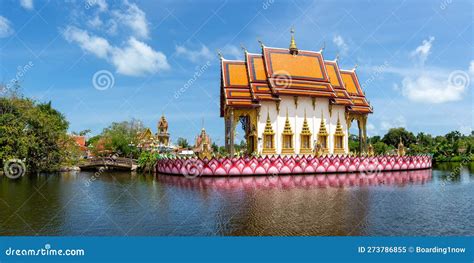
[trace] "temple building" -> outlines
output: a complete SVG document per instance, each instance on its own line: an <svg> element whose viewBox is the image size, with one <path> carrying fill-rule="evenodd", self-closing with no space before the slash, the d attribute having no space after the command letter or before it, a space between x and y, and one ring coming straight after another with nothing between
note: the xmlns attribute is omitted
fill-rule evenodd
<svg viewBox="0 0 474 263"><path fill-rule="evenodd" d="M170 135L168 132L168 123L164 115L162 115L157 125L157 133L154 135L150 128L147 128L142 132L137 135L138 144L137 147L142 150L148 151L159 152L169 152L175 148L170 143Z"/></svg>
<svg viewBox="0 0 474 263"><path fill-rule="evenodd" d="M206 158L209 159L212 157L212 144L211 140L209 136L206 132L204 128L202 128L201 133L196 137L195 144L193 150L194 152L199 158L204 159Z"/></svg>
<svg viewBox="0 0 474 263"><path fill-rule="evenodd" d="M221 55L221 116L225 121L225 142L227 150L234 155L234 146L235 129L240 121L244 130L249 154L254 153L266 155L279 154L283 155L306 154L349 154L348 139L349 129L353 120L356 120L359 128L360 152L366 152L366 130L367 116L373 111L362 90L355 69L347 70L340 69L337 60L324 60L323 49L316 51L298 50L292 29L289 48L277 48L267 47L260 41L261 53L250 53L244 49L244 61L224 59Z"/></svg>

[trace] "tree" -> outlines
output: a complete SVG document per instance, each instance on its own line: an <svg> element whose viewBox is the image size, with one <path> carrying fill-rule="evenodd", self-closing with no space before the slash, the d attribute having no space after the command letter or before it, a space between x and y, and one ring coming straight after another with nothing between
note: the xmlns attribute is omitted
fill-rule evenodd
<svg viewBox="0 0 474 263"><path fill-rule="evenodd" d="M29 99L20 97L16 96L0 98L0 160L19 159L24 159L28 170L32 172L47 171L57 170L63 163L67 161L69 148L72 139L67 135L68 123L63 115L51 106L51 102L45 103L38 103Z"/></svg>
<svg viewBox="0 0 474 263"><path fill-rule="evenodd" d="M138 158L138 151L136 147L138 143L138 134L144 131L144 128L141 121L133 119L129 121L116 122L112 123L109 127L105 128L101 134L101 138L96 142L102 144L103 144L104 150L110 151L119 156L127 157L131 157Z"/></svg>
<svg viewBox="0 0 474 263"><path fill-rule="evenodd" d="M211 146L212 147L212 151L215 153L217 153L219 149L219 147L214 141Z"/></svg>
<svg viewBox="0 0 474 263"><path fill-rule="evenodd" d="M177 140L177 145L181 147L181 148L185 148L186 149L190 148L190 146L187 140L188 139L182 138L184 137L179 137Z"/></svg>
<svg viewBox="0 0 474 263"><path fill-rule="evenodd" d="M348 138L349 150L349 151L353 153L357 153L359 150L359 139L357 135L351 134L350 134Z"/></svg>
<svg viewBox="0 0 474 263"><path fill-rule="evenodd" d="M413 133L410 132L405 130L406 129L401 127L399 128L393 128L391 129L386 133L382 139L382 143L383 142L388 145L395 147L397 147L401 137L401 139L405 146L409 146L411 144L416 142L416 138Z"/></svg>

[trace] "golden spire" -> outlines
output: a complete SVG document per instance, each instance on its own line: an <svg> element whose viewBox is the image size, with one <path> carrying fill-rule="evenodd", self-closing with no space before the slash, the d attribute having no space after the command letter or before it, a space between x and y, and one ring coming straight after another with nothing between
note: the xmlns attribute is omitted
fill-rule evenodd
<svg viewBox="0 0 474 263"><path fill-rule="evenodd" d="M290 135L294 134L293 133L292 131L290 122L288 114L288 109L287 107L286 118L283 134Z"/></svg>
<svg viewBox="0 0 474 263"><path fill-rule="evenodd" d="M306 114L306 108L304 111L304 120L301 134L304 135L311 135L311 132L307 121Z"/></svg>
<svg viewBox="0 0 474 263"><path fill-rule="evenodd" d="M271 121L270 118L269 111L267 111L267 116L266 125L264 130L264 134L267 135L272 135L274 134L274 130L273 132Z"/></svg>
<svg viewBox="0 0 474 263"><path fill-rule="evenodd" d="M320 127L318 135L323 136L328 136L328 132L327 132L324 119L323 115L323 111L321 109L321 120Z"/></svg>
<svg viewBox="0 0 474 263"><path fill-rule="evenodd" d="M290 54L295 55L299 54L298 53L298 49L296 45L296 43L294 37L294 29L292 26L290 33L291 31L291 40L289 48Z"/></svg>
<svg viewBox="0 0 474 263"><path fill-rule="evenodd" d="M344 136L344 134L341 123L340 122L339 113L338 116L336 128L335 135L338 136Z"/></svg>

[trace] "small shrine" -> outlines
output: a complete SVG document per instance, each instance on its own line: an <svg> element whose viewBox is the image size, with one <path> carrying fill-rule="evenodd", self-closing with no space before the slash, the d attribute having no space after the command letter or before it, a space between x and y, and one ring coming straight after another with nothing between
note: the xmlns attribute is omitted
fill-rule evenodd
<svg viewBox="0 0 474 263"><path fill-rule="evenodd" d="M209 136L206 132L204 128L202 128L201 132L196 138L195 142L195 146L193 150L201 160L206 158L209 159L212 157L212 144L211 140Z"/></svg>
<svg viewBox="0 0 474 263"><path fill-rule="evenodd" d="M159 152L171 152L174 148L170 142L170 135L168 132L168 123L166 118L163 114L157 124L157 131L155 135L153 133L150 128L147 128L142 132L137 135L137 140L138 142L137 147L142 150L146 151Z"/></svg>
<svg viewBox="0 0 474 263"><path fill-rule="evenodd" d="M169 144L169 140L170 136L168 132L168 123L164 115L162 115L159 122L158 122L156 138L157 138L159 144L164 146L168 146Z"/></svg>

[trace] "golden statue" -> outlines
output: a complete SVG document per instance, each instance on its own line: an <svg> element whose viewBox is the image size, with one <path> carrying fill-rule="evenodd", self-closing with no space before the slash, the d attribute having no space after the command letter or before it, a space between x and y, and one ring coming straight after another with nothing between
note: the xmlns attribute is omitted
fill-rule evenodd
<svg viewBox="0 0 474 263"><path fill-rule="evenodd" d="M197 136L195 144L194 151L198 156L201 159L211 159L212 155L212 145L210 137L206 133L205 129L203 127L202 129L200 135Z"/></svg>
<svg viewBox="0 0 474 263"><path fill-rule="evenodd" d="M169 144L169 138L170 136L168 132L168 123L164 115L162 115L158 124L157 131L158 129L156 136L159 144L161 145L168 146Z"/></svg>
<svg viewBox="0 0 474 263"><path fill-rule="evenodd" d="M373 157L375 155L374 153L374 149L372 144L370 143L368 146L368 155L369 157Z"/></svg>
<svg viewBox="0 0 474 263"><path fill-rule="evenodd" d="M404 145L402 141L402 139L400 136L400 141L398 145L398 156L404 156L405 154L405 149Z"/></svg>

